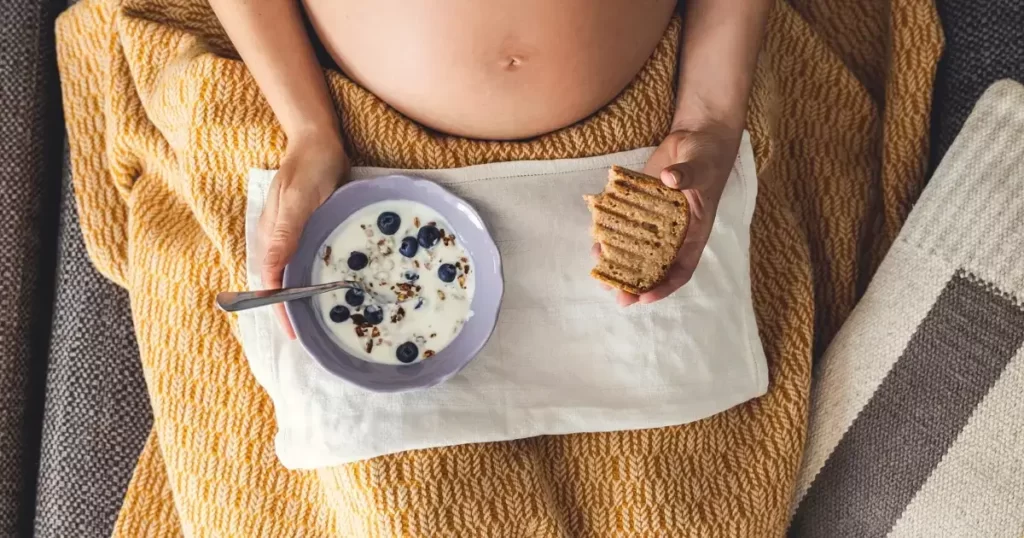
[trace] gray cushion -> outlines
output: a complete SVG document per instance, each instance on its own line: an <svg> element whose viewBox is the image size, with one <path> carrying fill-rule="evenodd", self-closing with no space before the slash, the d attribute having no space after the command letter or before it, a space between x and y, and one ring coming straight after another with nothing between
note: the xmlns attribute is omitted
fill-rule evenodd
<svg viewBox="0 0 1024 538"><path fill-rule="evenodd" d="M0 3L0 96L0 537L26 533L31 528L35 471L41 423L42 386L45 373L45 351L48 335L56 216L54 210L58 197L62 132L60 125L52 29L56 7L46 0L8 0Z"/></svg>
<svg viewBox="0 0 1024 538"><path fill-rule="evenodd" d="M1008 78L1024 83L1024 3L1020 0L937 0L936 5L941 19L947 46L939 65L935 83L932 128L932 167L938 164L959 132L979 97L996 80Z"/></svg>
<svg viewBox="0 0 1024 538"><path fill-rule="evenodd" d="M45 421L39 474L35 525L36 537L97 537L110 535L136 462L150 430L152 419L131 318L127 292L103 278L89 262L78 221L69 175L65 172L61 219L55 305L46 386Z"/></svg>

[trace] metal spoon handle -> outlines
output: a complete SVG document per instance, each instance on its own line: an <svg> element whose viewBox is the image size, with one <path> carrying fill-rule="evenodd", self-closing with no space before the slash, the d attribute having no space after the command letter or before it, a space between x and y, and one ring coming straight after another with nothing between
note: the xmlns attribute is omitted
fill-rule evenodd
<svg viewBox="0 0 1024 538"><path fill-rule="evenodd" d="M340 281L311 286L239 292L221 292L216 297L216 305L221 309L227 312L233 312L270 305L287 301L306 298L322 293L339 289L360 287L356 282Z"/></svg>

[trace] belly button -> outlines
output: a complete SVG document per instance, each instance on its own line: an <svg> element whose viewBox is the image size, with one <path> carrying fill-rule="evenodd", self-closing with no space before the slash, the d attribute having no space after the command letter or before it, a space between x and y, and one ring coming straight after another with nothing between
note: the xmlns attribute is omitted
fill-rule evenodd
<svg viewBox="0 0 1024 538"><path fill-rule="evenodd" d="M516 56L509 56L505 61L505 69L510 71L518 68L522 65L523 61L522 57Z"/></svg>

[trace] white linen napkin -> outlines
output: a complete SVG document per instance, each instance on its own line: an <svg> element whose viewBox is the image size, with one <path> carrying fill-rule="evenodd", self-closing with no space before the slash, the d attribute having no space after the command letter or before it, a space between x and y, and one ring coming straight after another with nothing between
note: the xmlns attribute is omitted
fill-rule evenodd
<svg viewBox="0 0 1024 538"><path fill-rule="evenodd" d="M592 266L589 212L581 195L602 191L612 163L640 170L654 148L581 159L498 163L450 170L404 171L436 181L474 205L487 223L503 257L505 293L496 330L481 354L453 379L429 390L380 395L351 385L322 369L300 345L285 338L269 308L240 313L239 326L243 348L253 373L274 402L277 423L276 452L283 465L294 470L330 466L408 450L478 442L499 441L542 435L664 427L699 420L766 393L768 380L766 361L755 324L750 289L748 243L757 185L752 150L746 135L722 200L712 236L691 282L671 297L652 305L622 308L587 275ZM261 288L256 227L274 171L250 171L246 223L248 281L251 289ZM364 168L352 171L355 178L374 177L396 171Z"/></svg>

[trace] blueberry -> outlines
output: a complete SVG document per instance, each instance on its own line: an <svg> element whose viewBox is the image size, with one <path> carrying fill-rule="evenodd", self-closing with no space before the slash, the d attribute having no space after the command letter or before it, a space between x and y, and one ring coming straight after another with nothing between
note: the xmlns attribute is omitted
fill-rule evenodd
<svg viewBox="0 0 1024 538"><path fill-rule="evenodd" d="M404 257L411 258L415 256L418 250L419 246L416 238L409 236L403 239L399 248L399 251Z"/></svg>
<svg viewBox="0 0 1024 538"><path fill-rule="evenodd" d="M357 307L363 304L365 299L365 295L363 291L355 288L350 288L345 295L345 302L353 307Z"/></svg>
<svg viewBox="0 0 1024 538"><path fill-rule="evenodd" d="M366 254L356 251L351 252L347 262L349 269L356 271L363 269L368 265L368 258Z"/></svg>
<svg viewBox="0 0 1024 538"><path fill-rule="evenodd" d="M437 274L439 279L447 283L453 282L456 278L457 274L457 271L454 265L450 264L442 264L438 269Z"/></svg>
<svg viewBox="0 0 1024 538"><path fill-rule="evenodd" d="M350 318L350 312L348 308L342 305L337 305L330 310L329 316L331 320L336 323L342 323L346 321Z"/></svg>
<svg viewBox="0 0 1024 538"><path fill-rule="evenodd" d="M427 225L420 228L417 235L417 238L419 245L425 248L430 248L436 245L440 240L440 230L435 226Z"/></svg>
<svg viewBox="0 0 1024 538"><path fill-rule="evenodd" d="M417 346L411 342L407 342L397 346L396 355L398 360L403 363L412 363L418 356L419 352Z"/></svg>
<svg viewBox="0 0 1024 538"><path fill-rule="evenodd" d="M377 225L381 232L386 235L394 235L398 230L401 224L401 219L398 214L391 212L382 212L377 219Z"/></svg>
<svg viewBox="0 0 1024 538"><path fill-rule="evenodd" d="M378 305L370 305L365 308L363 314L365 322L371 325L377 325L383 322L384 316L383 310Z"/></svg>
<svg viewBox="0 0 1024 538"><path fill-rule="evenodd" d="M420 278L418 273L415 272L411 270L407 270L403 275L406 280L410 282L414 282L418 280Z"/></svg>

